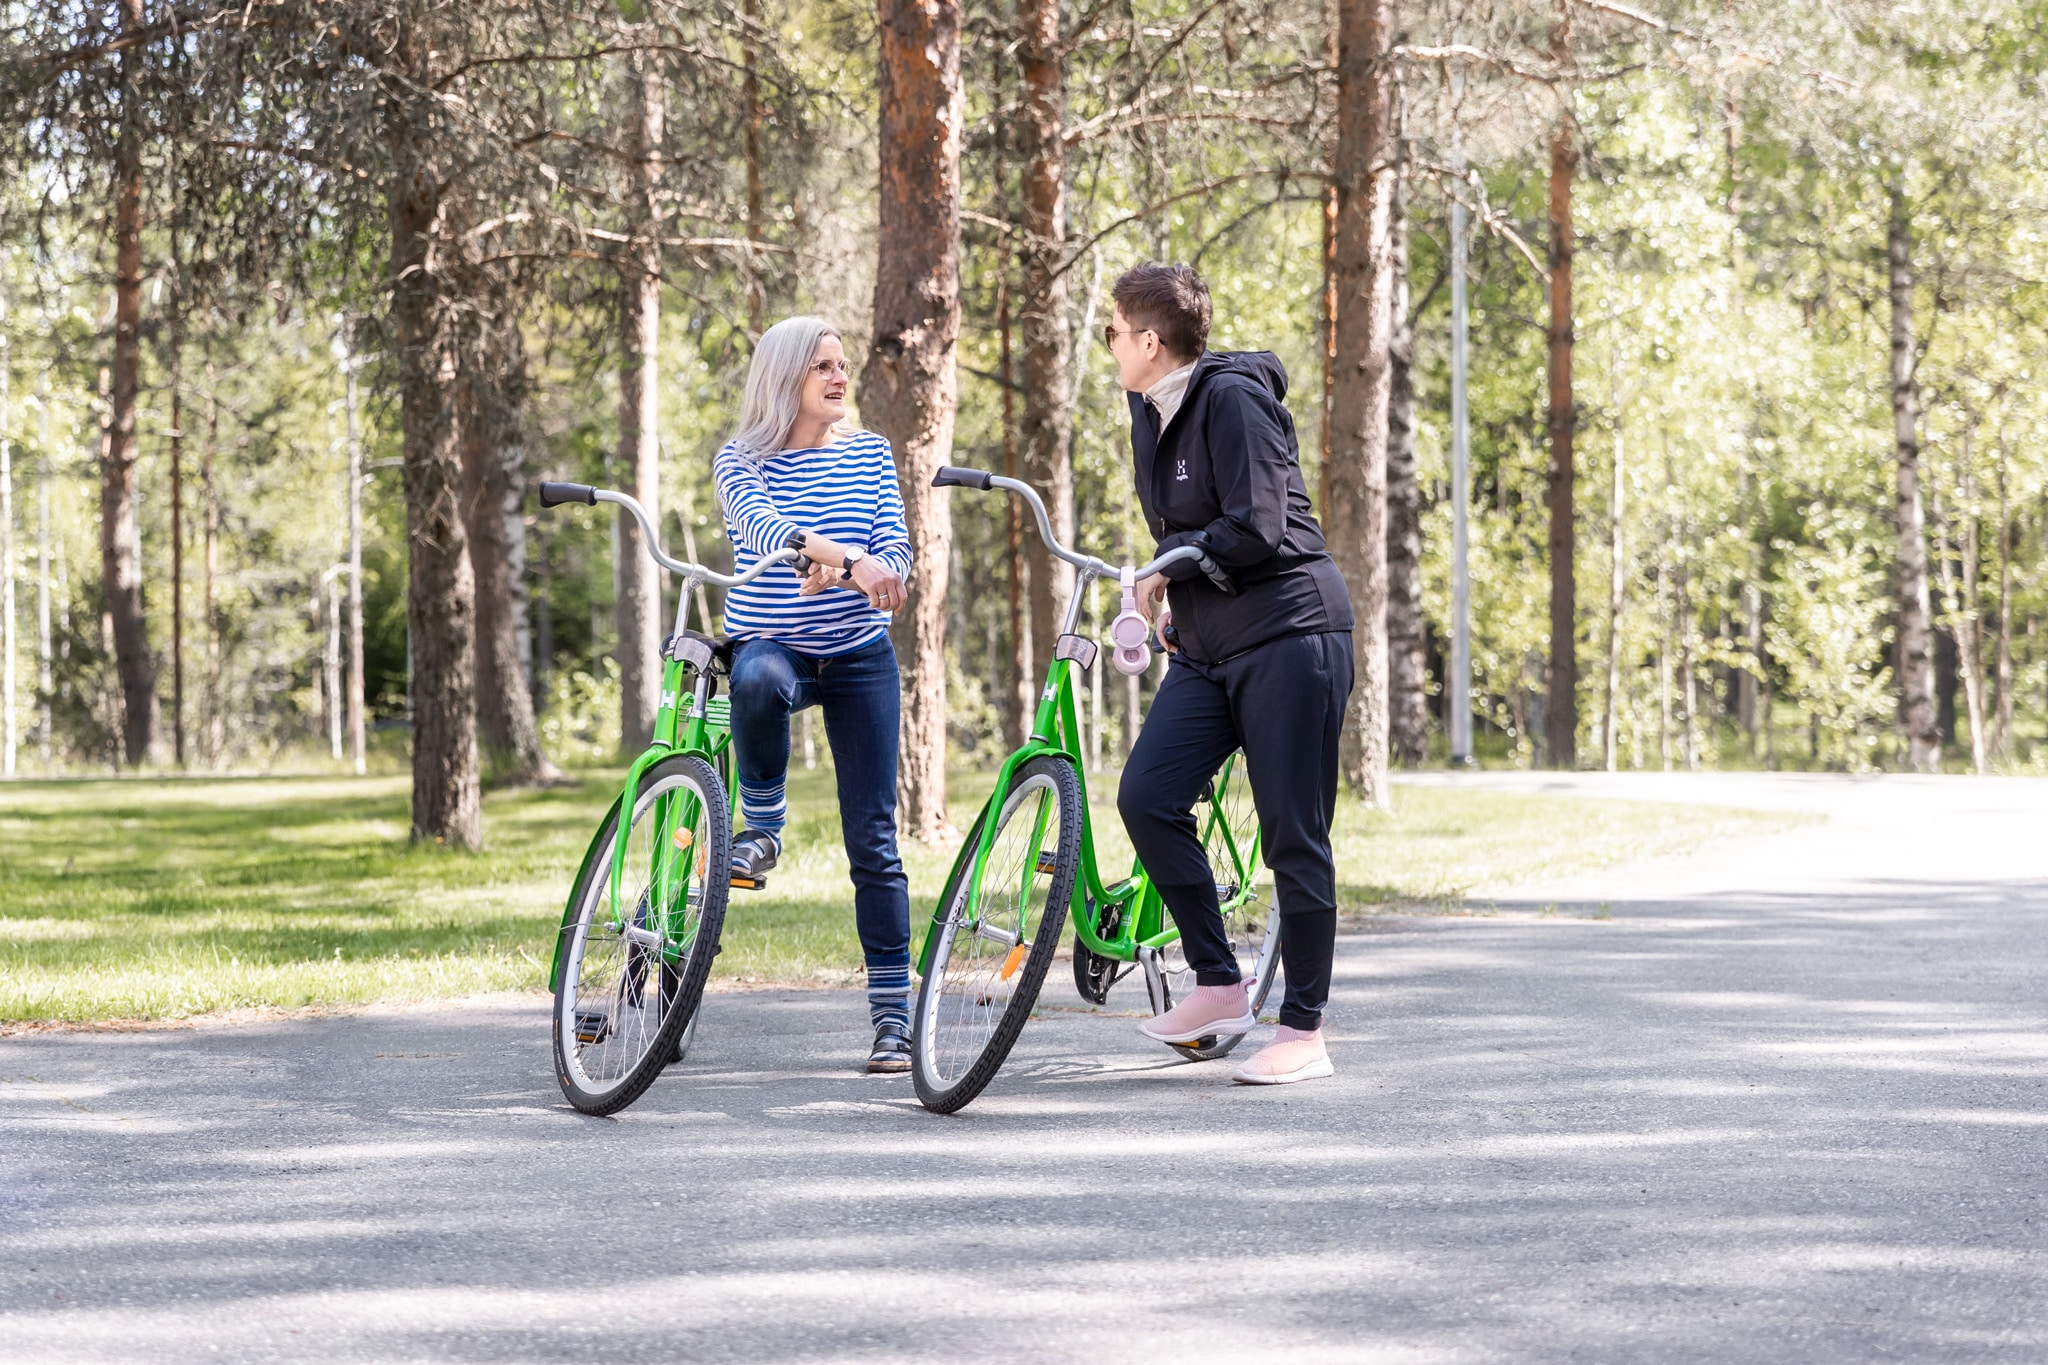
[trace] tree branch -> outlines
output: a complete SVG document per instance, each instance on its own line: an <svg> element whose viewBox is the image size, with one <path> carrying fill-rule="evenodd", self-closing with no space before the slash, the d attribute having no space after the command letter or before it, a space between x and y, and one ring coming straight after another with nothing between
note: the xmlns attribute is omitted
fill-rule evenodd
<svg viewBox="0 0 2048 1365"><path fill-rule="evenodd" d="M1435 183L1455 202L1464 206L1484 228L1511 243L1522 255L1540 279L1547 285L1551 274L1538 260L1526 242L1504 216L1487 204L1477 170L1447 167L1425 161L1409 161L1409 165ZM1461 182L1477 191L1476 203L1465 201L1451 185L1456 182Z"/></svg>

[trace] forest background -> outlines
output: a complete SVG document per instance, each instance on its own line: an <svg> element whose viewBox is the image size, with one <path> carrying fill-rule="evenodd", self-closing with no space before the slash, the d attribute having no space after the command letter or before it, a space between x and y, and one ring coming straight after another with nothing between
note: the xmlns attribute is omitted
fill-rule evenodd
<svg viewBox="0 0 2048 1365"><path fill-rule="evenodd" d="M526 491L542 476L627 488L661 510L668 548L721 569L731 562L709 476L760 328L802 310L845 329L862 418L895 442L921 565L896 640L906 668L905 825L928 836L943 828L945 767L981 764L1018 736L1050 648L1058 578L1009 499L926 488L941 462L1018 472L1040 486L1078 545L1113 561L1147 554L1128 467L1124 404L1100 338L1116 273L1142 259L1193 261L1216 297L1215 348L1273 349L1287 366L1306 473L1365 623L1348 773L1368 802L1385 803L1387 766L1444 761L1455 500L1469 516L1472 701L1481 761L1564 766L2041 769L2048 742L2048 290L2048 4L1546 3L1067 3L470 0L68 0L0 4L0 661L7 773L411 767L414 837L476 843L479 784L529 782L644 742L675 595L607 516L538 509ZM1469 229L1469 488L1452 487L1452 213ZM1094 671L1084 725L1094 763L1116 766L1155 683ZM1100 587L1082 619L1095 631L1116 608Z"/></svg>

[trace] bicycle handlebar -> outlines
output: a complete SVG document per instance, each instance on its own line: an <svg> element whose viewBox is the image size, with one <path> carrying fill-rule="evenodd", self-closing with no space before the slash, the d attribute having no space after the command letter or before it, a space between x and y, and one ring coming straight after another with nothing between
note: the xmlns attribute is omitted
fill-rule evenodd
<svg viewBox="0 0 2048 1365"><path fill-rule="evenodd" d="M543 481L539 486L539 501L544 508L575 502L590 505L605 502L616 504L631 514L641 527L648 551L659 565L687 578L708 582L727 589L750 582L775 565L793 562L800 557L794 549L783 549L762 558L741 575L723 575L699 565L671 558L661 548L656 528L643 507L630 495L579 484Z"/></svg>
<svg viewBox="0 0 2048 1365"><path fill-rule="evenodd" d="M969 487L984 491L999 488L1024 497L1033 510L1041 538L1051 553L1089 574L1102 577L1117 577L1121 569L1098 558L1081 554L1061 545L1055 537L1047 510L1036 490L1024 482L966 467L943 466L935 474L932 487ZM1236 590L1218 564L1198 545L1184 545L1168 551L1133 571L1135 578L1142 578L1183 560L1193 560L1198 570L1221 590L1234 595Z"/></svg>
<svg viewBox="0 0 2048 1365"><path fill-rule="evenodd" d="M596 501L596 490L590 486L571 483L543 481L538 485L540 506L550 508L567 503L576 502L594 505Z"/></svg>

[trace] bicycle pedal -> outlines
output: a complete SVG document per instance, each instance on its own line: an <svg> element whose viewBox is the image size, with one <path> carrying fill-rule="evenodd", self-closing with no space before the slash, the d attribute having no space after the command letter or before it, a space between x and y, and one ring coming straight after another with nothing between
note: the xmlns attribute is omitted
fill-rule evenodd
<svg viewBox="0 0 2048 1365"><path fill-rule="evenodd" d="M588 1047L602 1042L610 1035L610 1019L607 1014L595 1011L578 1011L575 1016L574 1033L577 1042Z"/></svg>
<svg viewBox="0 0 2048 1365"><path fill-rule="evenodd" d="M763 876L748 876L741 874L733 874L730 878L729 885L734 888L755 891L764 890L767 884L767 878Z"/></svg>
<svg viewBox="0 0 2048 1365"><path fill-rule="evenodd" d="M1040 850L1037 856L1035 867L1038 873L1048 875L1052 874L1056 865L1056 856L1054 850Z"/></svg>

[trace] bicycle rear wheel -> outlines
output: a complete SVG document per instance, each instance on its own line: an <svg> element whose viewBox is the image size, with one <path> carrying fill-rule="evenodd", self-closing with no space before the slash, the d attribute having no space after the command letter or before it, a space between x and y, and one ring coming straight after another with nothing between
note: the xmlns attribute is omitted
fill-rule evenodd
<svg viewBox="0 0 2048 1365"><path fill-rule="evenodd" d="M696 1014L718 945L729 890L730 816L723 787L709 764L696 755L671 755L646 770L637 794L617 899L612 896L612 861L621 823L616 808L601 828L573 895L553 1014L554 1053L558 1080L569 1103L586 1114L610 1114L631 1104L678 1054L679 1042Z"/></svg>
<svg viewBox="0 0 2048 1365"><path fill-rule="evenodd" d="M1084 807L1079 780L1065 760L1043 754L1018 767L1007 788L986 806L942 898L943 911L920 990L914 1017L913 1079L920 1101L935 1112L953 1113L977 1096L1004 1062L1033 1006L1057 949L1077 876ZM985 862L977 877L972 854L984 823L995 824Z"/></svg>
<svg viewBox="0 0 2048 1365"><path fill-rule="evenodd" d="M1265 1006L1278 972L1278 910L1262 902L1257 877L1260 866L1260 832L1241 750L1225 760L1194 810L1223 912L1226 936L1241 968L1251 980L1250 1005L1255 1016ZM1155 1013L1163 1013L1195 986L1195 973L1187 963L1178 939L1157 951L1154 973L1147 973ZM1218 1035L1173 1049L1196 1061L1226 1056L1241 1042L1245 1034Z"/></svg>

